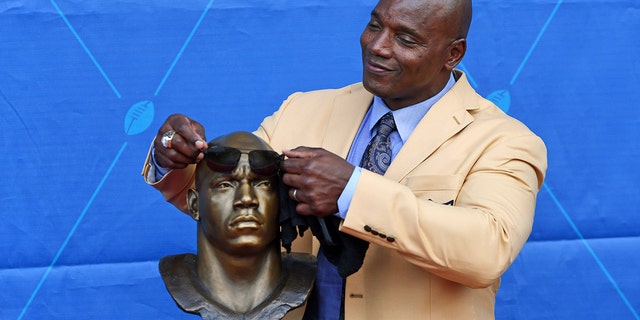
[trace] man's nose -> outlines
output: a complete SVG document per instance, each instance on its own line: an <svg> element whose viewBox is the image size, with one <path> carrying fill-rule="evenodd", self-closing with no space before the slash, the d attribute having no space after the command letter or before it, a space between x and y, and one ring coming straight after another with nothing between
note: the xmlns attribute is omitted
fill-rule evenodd
<svg viewBox="0 0 640 320"><path fill-rule="evenodd" d="M369 45L369 50L374 54L378 56L385 57L390 57L393 51L392 49L393 43L392 45L393 36L390 32L383 29L379 32L374 34Z"/></svg>

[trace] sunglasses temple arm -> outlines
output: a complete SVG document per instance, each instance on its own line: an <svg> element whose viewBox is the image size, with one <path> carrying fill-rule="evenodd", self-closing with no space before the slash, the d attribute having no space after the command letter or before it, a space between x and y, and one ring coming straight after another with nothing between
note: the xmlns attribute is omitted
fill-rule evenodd
<svg viewBox="0 0 640 320"><path fill-rule="evenodd" d="M330 234L329 233L328 229L324 220L324 218L319 217L317 218L319 223L325 240L328 245L334 246L335 244Z"/></svg>

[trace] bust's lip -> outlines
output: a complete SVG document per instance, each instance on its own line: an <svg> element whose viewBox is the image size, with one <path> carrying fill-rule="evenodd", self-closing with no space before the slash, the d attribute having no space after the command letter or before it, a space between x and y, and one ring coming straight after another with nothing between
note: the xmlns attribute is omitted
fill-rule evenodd
<svg viewBox="0 0 640 320"><path fill-rule="evenodd" d="M256 228L262 226L262 222L259 218L252 214L243 214L233 219L229 225L232 228L240 228L251 227Z"/></svg>

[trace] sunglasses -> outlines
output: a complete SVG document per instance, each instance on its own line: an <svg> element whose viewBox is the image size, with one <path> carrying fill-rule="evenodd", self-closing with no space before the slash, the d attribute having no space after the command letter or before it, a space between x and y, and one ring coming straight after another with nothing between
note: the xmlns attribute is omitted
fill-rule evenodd
<svg viewBox="0 0 640 320"><path fill-rule="evenodd" d="M275 152L270 150L253 150L246 152L240 150L232 147L220 146L212 146L204 152L208 167L212 170L218 172L231 172L236 168L243 153L248 155L250 167L253 173L263 176L272 176L278 173L282 156Z"/></svg>

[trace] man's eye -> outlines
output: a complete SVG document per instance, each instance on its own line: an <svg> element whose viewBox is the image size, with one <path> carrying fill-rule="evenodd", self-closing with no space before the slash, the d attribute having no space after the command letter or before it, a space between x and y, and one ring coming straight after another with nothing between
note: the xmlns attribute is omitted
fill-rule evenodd
<svg viewBox="0 0 640 320"><path fill-rule="evenodd" d="M402 36L402 35L396 37L397 40L404 45L411 46L415 45L418 43L415 41L411 38L407 36Z"/></svg>
<svg viewBox="0 0 640 320"><path fill-rule="evenodd" d="M375 31L380 30L380 26L376 23L374 22L370 22L367 24L367 28L370 30Z"/></svg>

